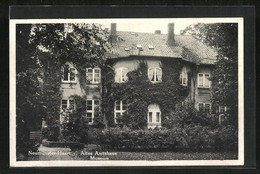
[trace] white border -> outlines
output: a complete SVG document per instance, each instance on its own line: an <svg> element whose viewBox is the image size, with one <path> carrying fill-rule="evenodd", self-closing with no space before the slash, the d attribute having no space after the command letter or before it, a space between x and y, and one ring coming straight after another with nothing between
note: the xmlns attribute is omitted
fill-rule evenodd
<svg viewBox="0 0 260 174"><path fill-rule="evenodd" d="M9 29L10 33L9 37L10 41L9 54L10 52L10 70L9 74L10 84L10 119L10 166L13 167L85 167L94 167L101 166L99 167L112 166L240 166L244 165L244 59L243 61L244 53L244 30L243 32L244 21L242 17L238 18L165 18L143 19L145 18L131 19L127 18L123 19L28 19L14 20L10 19ZM239 94L238 98L239 104L239 118L238 131L239 129L238 138L238 160L160 160L156 161L134 160L130 161L130 160L121 161L117 160L111 161L16 161L16 91L16 24L46 23L117 23L132 23L141 22L145 20L151 22L161 20L169 23L172 22L178 23L184 20L194 20L194 22L217 23L238 23L238 78L239 76L238 84L238 88Z"/></svg>

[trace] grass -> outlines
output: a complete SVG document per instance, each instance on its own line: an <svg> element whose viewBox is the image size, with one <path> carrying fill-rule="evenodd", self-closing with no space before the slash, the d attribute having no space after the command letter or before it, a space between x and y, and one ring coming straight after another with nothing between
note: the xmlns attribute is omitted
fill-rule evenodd
<svg viewBox="0 0 260 174"><path fill-rule="evenodd" d="M113 160L234 160L238 158L237 153L233 152L113 152L117 154L109 155L95 155L96 152L92 152L93 156L98 160L103 160L101 159L108 160L106 159ZM85 155L81 152L83 151L77 151L78 155L76 157L81 160L90 160L91 156L90 158L89 152ZM102 154L103 151L99 151L97 152Z"/></svg>

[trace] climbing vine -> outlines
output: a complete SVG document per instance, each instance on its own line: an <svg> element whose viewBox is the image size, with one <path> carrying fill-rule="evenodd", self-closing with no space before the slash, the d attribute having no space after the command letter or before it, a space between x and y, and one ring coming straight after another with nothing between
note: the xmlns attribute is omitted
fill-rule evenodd
<svg viewBox="0 0 260 174"><path fill-rule="evenodd" d="M171 60L166 59L161 61L162 74L162 82L158 83L153 83L148 79L147 70L147 65L145 61L140 61L139 66L136 70L127 73L128 79L127 83L113 83L113 79L106 83L107 95L104 96L104 101L109 109L107 110L106 117L110 126L115 126L114 121L114 105L115 101L122 100L128 101L127 102L128 107L127 110L122 117L122 124L134 129L143 128L147 126L147 109L149 104L158 104L160 107L162 115L162 125L164 125L170 115L170 112L174 111L175 105L186 98L188 94L189 89L188 85L187 87L180 85L179 78L180 72L183 65L177 60ZM110 77L114 79L114 75Z"/></svg>
<svg viewBox="0 0 260 174"><path fill-rule="evenodd" d="M67 63L70 62L76 70L76 77L79 81L80 86L85 92L89 90L86 84L90 83L86 79L86 68L92 68L96 66L103 68L105 65L106 58L105 53L110 49L109 36L108 31L102 29L100 25L96 24L36 24L31 26L31 33L28 40L31 45L35 45L38 49L34 56L38 64L41 68L41 73L42 77L40 77L42 82L41 89L41 98L40 100L43 106L44 110L42 114L44 120L49 129L55 128L49 132L55 131L54 135L56 135L53 139L57 139L59 135L56 128L60 126L61 103L62 97L62 87L61 89L63 74L63 68L68 67ZM102 126L101 124L102 120L99 112L95 112L96 116L95 120L97 120L93 126ZM72 96L69 98L75 98L75 100L79 100L79 96ZM74 31L71 32L65 28L68 26ZM82 115L78 111L73 114ZM75 84L70 83L70 87Z"/></svg>

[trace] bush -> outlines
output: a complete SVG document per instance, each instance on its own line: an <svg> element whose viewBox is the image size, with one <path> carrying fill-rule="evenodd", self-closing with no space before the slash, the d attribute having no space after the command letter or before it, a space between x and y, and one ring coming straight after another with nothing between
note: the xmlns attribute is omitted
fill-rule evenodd
<svg viewBox="0 0 260 174"><path fill-rule="evenodd" d="M59 139L60 133L60 129L58 125L51 125L53 126L49 126L42 129L42 139L46 139L50 141L58 141Z"/></svg>
<svg viewBox="0 0 260 174"><path fill-rule="evenodd" d="M65 116L64 118L64 122L61 124L62 128L61 140L65 141L66 142L77 142L87 144L88 142L88 128L89 130L88 122L87 118L83 115L77 111L73 111Z"/></svg>
<svg viewBox="0 0 260 174"><path fill-rule="evenodd" d="M100 141L99 138L102 138L104 137L101 137L102 133L102 130L98 128L94 128L90 127L88 131L88 144L99 144Z"/></svg>
<svg viewBox="0 0 260 174"><path fill-rule="evenodd" d="M214 127L218 126L218 115L212 114L204 113L197 111L194 107L194 103L193 103L189 101L185 101L180 104L177 104L175 110L169 113L166 118L167 119L163 120L163 126L169 129L170 129L177 126L178 127L182 127L183 129L185 125L195 124L199 124L206 127L206 126L210 126L212 128L216 128Z"/></svg>
<svg viewBox="0 0 260 174"><path fill-rule="evenodd" d="M126 127L120 128L121 127L107 128L102 131L94 130L91 132L92 136L92 141L100 145L103 149L126 150L142 150L147 151L151 150L155 151L168 150L172 151L179 150L206 151L210 150L219 151L237 149L237 132L232 126L224 127L212 128L208 126L204 126L192 124L188 125L183 128L176 127L171 129L162 128L148 129L144 129L132 130Z"/></svg>
<svg viewBox="0 0 260 174"><path fill-rule="evenodd" d="M238 140L237 131L234 127L230 126L221 126L216 128L212 128L208 126L204 126L197 124L198 125L192 124L187 126L183 129L184 135L184 139L185 137L187 144L188 142L189 149L194 150L200 151L207 150L223 151L228 150L236 151L237 150L237 146Z"/></svg>
<svg viewBox="0 0 260 174"><path fill-rule="evenodd" d="M182 136L182 134L181 129L161 129L157 128L153 129L145 129L147 130L140 129L136 130L132 130L126 127L121 128L117 127L113 128L108 128L102 131L99 135L99 137L97 142L104 148L117 149L117 150L121 149L130 150L157 150L170 149L175 150L173 149L179 148L186 145L185 139Z"/></svg>

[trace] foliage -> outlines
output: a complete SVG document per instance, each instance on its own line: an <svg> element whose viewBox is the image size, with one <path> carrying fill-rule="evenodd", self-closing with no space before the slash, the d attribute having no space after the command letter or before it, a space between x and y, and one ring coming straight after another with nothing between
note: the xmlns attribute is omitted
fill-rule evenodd
<svg viewBox="0 0 260 174"><path fill-rule="evenodd" d="M186 126L184 130L184 137L188 143L188 145L191 149L196 150L210 150L221 151L226 150L237 151L238 147L238 139L237 130L232 126L222 126L214 128L212 128L208 126L202 126L198 124L191 124L187 126Z"/></svg>
<svg viewBox="0 0 260 174"><path fill-rule="evenodd" d="M61 113L61 140L63 140L66 142L78 142L87 144L88 140L88 130L89 126L88 125L89 123L86 117L86 107L85 105L86 101L85 99L78 96L71 96L71 100L72 98L76 103L76 109L68 110L70 109L64 109Z"/></svg>
<svg viewBox="0 0 260 174"><path fill-rule="evenodd" d="M152 150L154 151L169 150L173 151L178 150L205 151L211 150L216 151L237 151L237 131L231 126L224 126L220 127L212 128L208 126L202 126L198 124L191 124L184 127L185 128L176 127L169 129L164 128L146 129L140 129L132 130L124 126L123 128L117 127L113 127L107 128L102 131L96 131L95 136L95 140L94 142L98 143L103 149L126 150L135 150L147 151Z"/></svg>
<svg viewBox="0 0 260 174"><path fill-rule="evenodd" d="M57 67L65 66L65 62L71 62L77 70L76 76L79 78L81 87L86 91L88 90L86 87L88 82L86 80L86 68L97 66L101 67L105 66L105 59L104 54L110 47L108 40L109 39L107 31L101 29L100 25L92 24L37 24L32 27L32 33L30 36L30 43L36 45L37 45L38 51L36 55L38 58L44 75L42 88L43 88L42 98L44 110L44 118L47 122L48 125L53 125L59 119L60 113L61 89L62 69ZM100 118L98 123L100 127ZM70 31L71 28L73 32Z"/></svg>
<svg viewBox="0 0 260 174"><path fill-rule="evenodd" d="M16 88L16 136L17 152L17 156L21 156L26 157L28 151L34 148L35 144L30 141L29 136L30 131L35 130L39 130L41 126L41 123L44 109L42 105L40 97L41 97L41 80L40 82L41 75L40 66L39 66L37 57L33 55L37 52L35 45L29 43L28 39L30 33L31 25L16 25Z"/></svg>
<svg viewBox="0 0 260 174"><path fill-rule="evenodd" d="M42 128L42 139L46 139L50 141L57 141L59 140L60 132L60 127L58 123L51 125L47 127Z"/></svg>
<svg viewBox="0 0 260 174"><path fill-rule="evenodd" d="M110 48L108 32L104 30L102 30L100 26L95 24L35 24L31 25L18 24L16 30L16 47L17 45L16 54L16 74L17 89L16 96L17 116L16 120L17 126L17 154L22 153L26 155L31 148L29 137L29 132L32 130L40 130L42 119L44 119L50 127L43 130L43 137L50 139L56 140L59 135L57 132L57 121L59 121L60 112L61 92L60 88L61 84L61 67L68 61L72 62L78 71L77 77L83 76L79 79L83 81L81 84L84 90L86 85L85 79L85 67L99 65L100 67L104 67L105 58L104 54ZM70 27L74 32L71 32L64 26Z"/></svg>
<svg viewBox="0 0 260 174"><path fill-rule="evenodd" d="M181 86L179 80L179 76L181 65L177 60L162 60L162 65L161 63L163 73L162 82L158 83L153 83L149 81L147 74L147 65L145 61L140 61L139 66L136 70L127 73L128 81L124 83L113 83L113 80L110 80L110 83L106 82L107 95L103 97L105 105L111 110L107 110L107 114L108 124L113 127L114 121L113 105L115 101L119 100L123 100L127 101L128 106L127 111L122 118L122 125L126 125L131 128L137 129L141 128L145 128L147 125L147 109L149 104L157 103L160 106L163 118L162 119L162 123L164 125L165 119L174 108L175 104L183 100L187 97L188 93L188 87ZM114 75L111 75L110 78L114 79Z"/></svg>
<svg viewBox="0 0 260 174"><path fill-rule="evenodd" d="M189 34L202 41L212 47L216 49L218 53L218 59L215 64L215 68L212 75L212 99L213 103L216 107L221 106L227 106L228 110L229 118L231 124L237 127L238 117L238 63L238 24L232 23L221 23L207 24L199 23L195 25L191 25L185 29L180 33L185 34Z"/></svg>

